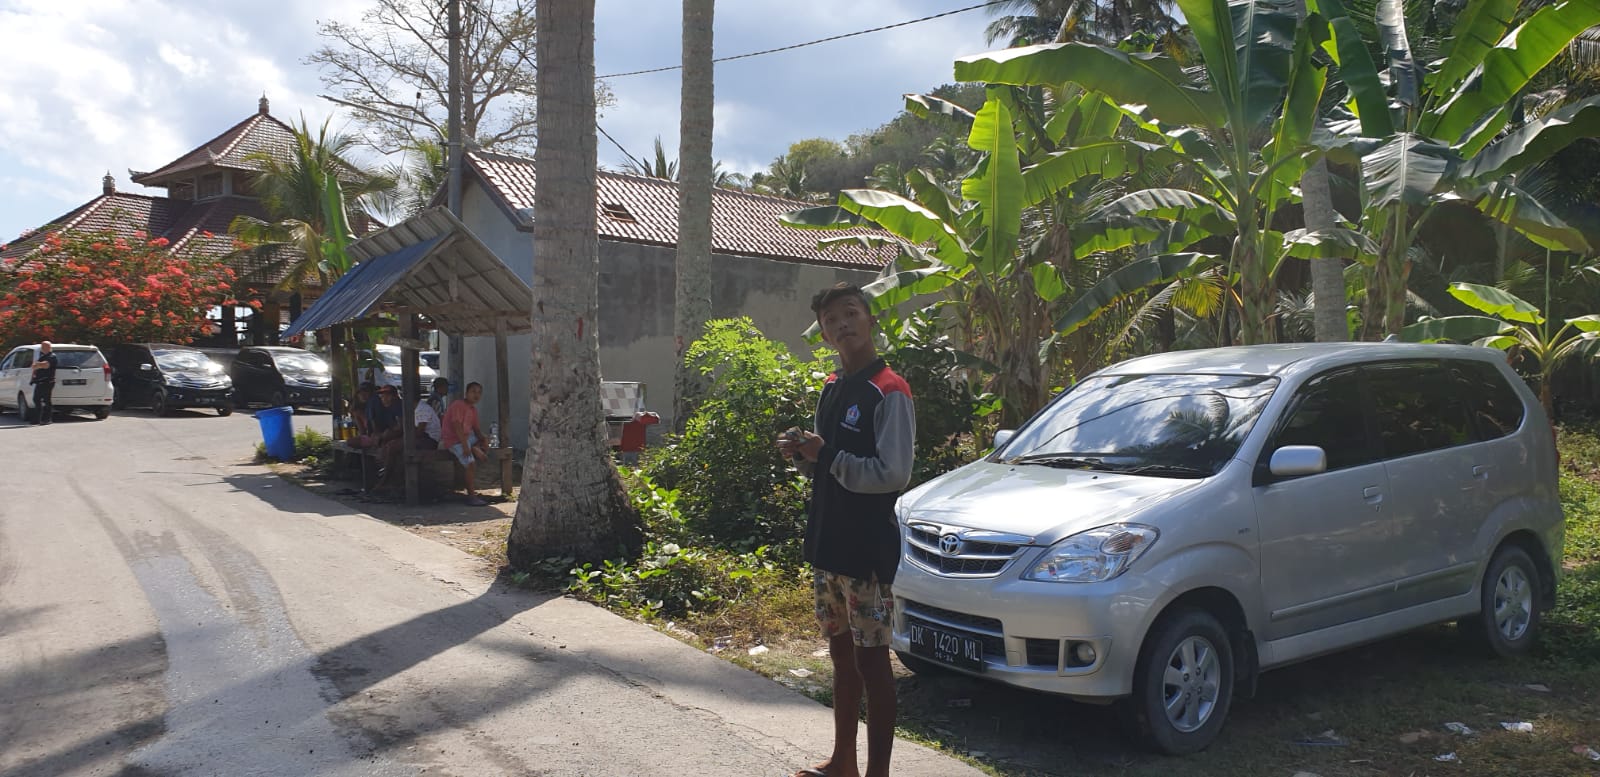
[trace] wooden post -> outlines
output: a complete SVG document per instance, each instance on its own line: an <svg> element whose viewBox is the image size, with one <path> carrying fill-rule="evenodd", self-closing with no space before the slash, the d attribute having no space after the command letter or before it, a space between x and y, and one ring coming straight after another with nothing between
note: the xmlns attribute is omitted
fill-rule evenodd
<svg viewBox="0 0 1600 777"><path fill-rule="evenodd" d="M342 350L345 337L344 333L345 327L341 325L335 325L329 329L329 349L330 387L329 404L332 426L332 436L338 440L343 420L348 412L344 399L344 385L342 365Z"/></svg>
<svg viewBox="0 0 1600 777"><path fill-rule="evenodd" d="M274 346L279 345L279 334L281 323L281 307L278 301L270 301L265 304L264 309L265 338L268 345Z"/></svg>
<svg viewBox="0 0 1600 777"><path fill-rule="evenodd" d="M416 505L420 503L419 484L420 467L414 456L416 451L415 404L418 400L419 352L409 344L402 346L402 382L400 394L403 405L402 421L403 469L405 484L406 505ZM417 328L416 315L405 315L401 317L401 337L408 339L415 339Z"/></svg>
<svg viewBox="0 0 1600 777"><path fill-rule="evenodd" d="M499 448L511 449L515 447L509 444L511 419L508 356L507 325L503 318L496 319L495 332L496 382L497 390L497 415L500 435ZM495 454L500 460L502 484L502 494L507 497L512 496L513 482L513 463L511 455L497 450Z"/></svg>

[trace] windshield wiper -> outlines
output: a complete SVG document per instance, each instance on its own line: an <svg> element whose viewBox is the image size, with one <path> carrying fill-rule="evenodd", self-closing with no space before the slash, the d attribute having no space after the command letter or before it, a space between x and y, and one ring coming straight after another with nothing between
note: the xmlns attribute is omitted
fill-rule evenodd
<svg viewBox="0 0 1600 777"><path fill-rule="evenodd" d="M1213 476L1215 473L1211 470L1183 465L1169 464L1148 464L1114 469L1119 473L1123 474L1142 475L1161 477L1204 478Z"/></svg>
<svg viewBox="0 0 1600 777"><path fill-rule="evenodd" d="M1030 464L1047 466L1066 469L1113 469L1100 458L1059 454L1036 454L1016 457L1008 462L1014 464Z"/></svg>

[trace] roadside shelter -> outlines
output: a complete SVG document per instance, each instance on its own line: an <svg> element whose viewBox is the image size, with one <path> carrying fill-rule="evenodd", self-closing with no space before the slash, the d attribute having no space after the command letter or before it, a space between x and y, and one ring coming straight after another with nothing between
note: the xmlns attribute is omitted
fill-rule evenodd
<svg viewBox="0 0 1600 777"><path fill-rule="evenodd" d="M398 327L400 334L385 341L402 349L403 436L406 502L417 504L419 463L433 453L417 449L414 438L420 351L427 347L417 334L424 320L443 333L472 337L492 337L495 344L495 382L501 438L490 456L499 463L503 493L511 494L513 451L508 443L511 417L507 347L507 335L530 332L531 288L446 209L436 206L354 243L348 251L355 264L292 324L285 336L328 328L335 366L351 363L342 352L356 347L351 334L354 327ZM353 378L336 368L332 388L333 425L336 439L344 418L344 382Z"/></svg>

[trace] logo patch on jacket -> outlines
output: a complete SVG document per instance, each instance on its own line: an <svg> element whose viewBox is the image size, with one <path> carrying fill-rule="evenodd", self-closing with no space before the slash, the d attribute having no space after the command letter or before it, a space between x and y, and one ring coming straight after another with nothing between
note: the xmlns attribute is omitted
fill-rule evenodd
<svg viewBox="0 0 1600 777"><path fill-rule="evenodd" d="M857 429L857 424L860 419L860 415L859 405L852 405L846 411L844 418L843 425L853 430Z"/></svg>

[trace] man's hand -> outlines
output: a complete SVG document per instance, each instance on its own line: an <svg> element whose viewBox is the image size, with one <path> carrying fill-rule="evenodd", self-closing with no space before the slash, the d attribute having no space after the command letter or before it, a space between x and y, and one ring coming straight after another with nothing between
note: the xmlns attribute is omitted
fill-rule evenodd
<svg viewBox="0 0 1600 777"><path fill-rule="evenodd" d="M787 433L779 438L776 443L779 450L783 455L792 459L801 458L810 462L816 462L824 443L823 438L813 433L799 430L797 434Z"/></svg>

